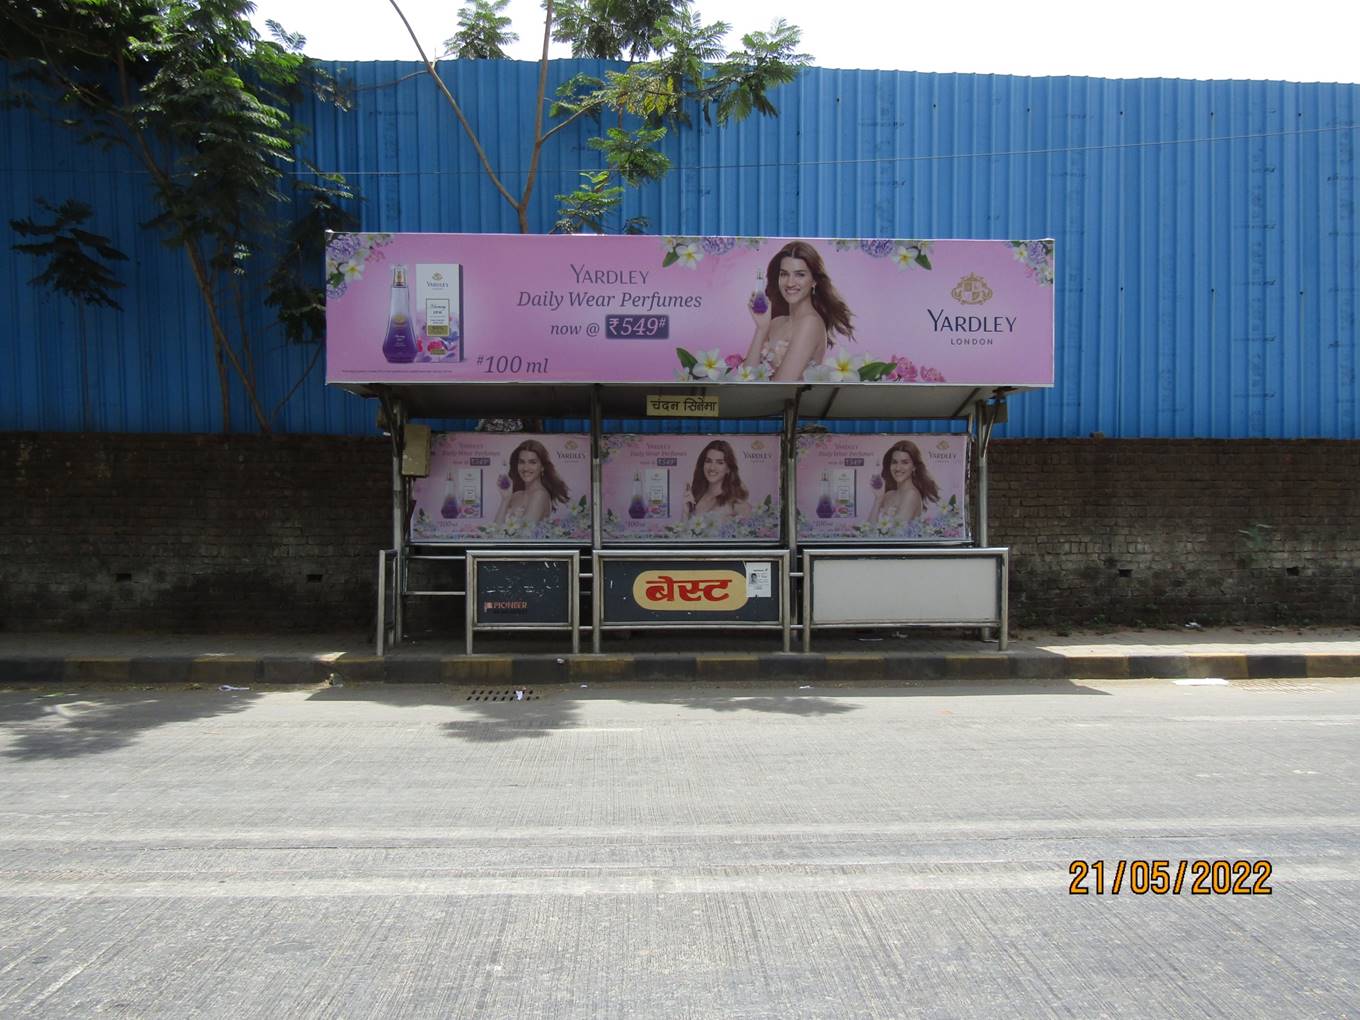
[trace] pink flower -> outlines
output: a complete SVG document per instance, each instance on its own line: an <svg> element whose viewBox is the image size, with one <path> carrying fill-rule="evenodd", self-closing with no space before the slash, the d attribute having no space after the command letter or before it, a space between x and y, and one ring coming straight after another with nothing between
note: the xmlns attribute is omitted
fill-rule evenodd
<svg viewBox="0 0 1360 1020"><path fill-rule="evenodd" d="M739 354L731 354L725 357L724 362L728 369L735 370L741 367L744 360L743 356Z"/></svg>
<svg viewBox="0 0 1360 1020"><path fill-rule="evenodd" d="M946 381L944 376L938 369L931 367L925 367L920 370L920 381L934 383L942 383Z"/></svg>
<svg viewBox="0 0 1360 1020"><path fill-rule="evenodd" d="M893 357L894 368L886 375L887 380L905 382L916 382L918 374L916 366L908 359L904 357Z"/></svg>

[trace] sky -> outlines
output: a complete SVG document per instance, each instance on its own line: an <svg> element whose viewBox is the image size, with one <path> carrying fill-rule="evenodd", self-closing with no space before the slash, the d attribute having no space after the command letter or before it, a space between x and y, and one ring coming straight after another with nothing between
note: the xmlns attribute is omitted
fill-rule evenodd
<svg viewBox="0 0 1360 1020"><path fill-rule="evenodd" d="M802 48L818 67L1005 74L1032 76L1067 75L1119 78L1263 79L1308 82L1360 82L1360 5L1352 0L1238 0L1151 0L1119 5L1070 0L970 0L914 4L880 0L697 0L696 7L707 22L721 18L733 24L732 46L742 32L768 28L777 16L802 28ZM342 60L419 59L414 46L389 0L351 0L342 6L331 0L258 0L255 21L263 33L266 18L307 37L306 53L316 58ZM457 0L398 0L430 57L457 28ZM512 0L506 11L521 39L509 52L516 59L537 59L543 36L540 0ZM555 45L553 56L568 56L566 49Z"/></svg>

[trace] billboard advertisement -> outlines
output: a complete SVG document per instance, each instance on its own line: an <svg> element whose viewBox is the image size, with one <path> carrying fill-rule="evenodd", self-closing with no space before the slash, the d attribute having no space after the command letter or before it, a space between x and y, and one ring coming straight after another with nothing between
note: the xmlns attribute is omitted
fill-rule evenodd
<svg viewBox="0 0 1360 1020"><path fill-rule="evenodd" d="M592 538L590 437L579 434L473 433L442 433L432 438L430 471L426 477L412 480L413 506L409 536L412 543L527 542L589 544Z"/></svg>
<svg viewBox="0 0 1360 1020"><path fill-rule="evenodd" d="M969 538L965 503L968 447L966 435L854 435L850 434L801 434L797 440L795 494L798 541L807 542L892 543L906 541L962 541Z"/></svg>
<svg viewBox="0 0 1360 1020"><path fill-rule="evenodd" d="M777 435L607 435L603 437L601 474L602 536L605 542L691 542L702 540L722 542L779 541L781 516L780 477L781 440Z"/></svg>
<svg viewBox="0 0 1360 1020"><path fill-rule="evenodd" d="M330 235L326 254L328 383L539 382L858 383L893 386L968 385L1049 386L1053 383L1055 246L1051 240L805 239L794 238L341 233Z"/></svg>

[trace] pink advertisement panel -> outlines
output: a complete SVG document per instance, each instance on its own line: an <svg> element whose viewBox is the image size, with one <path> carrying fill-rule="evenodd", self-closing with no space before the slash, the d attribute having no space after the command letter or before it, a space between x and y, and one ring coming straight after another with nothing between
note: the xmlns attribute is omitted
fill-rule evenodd
<svg viewBox="0 0 1360 1020"><path fill-rule="evenodd" d="M444 433L432 438L430 474L413 482L413 507L409 538L414 543L531 542L589 544L592 538L590 439L588 435L504 433Z"/></svg>
<svg viewBox="0 0 1360 1020"><path fill-rule="evenodd" d="M829 239L552 235L396 234L331 234L327 254L327 381L332 383L491 382L790 382L891 385L1053 385L1055 249L1051 240Z"/></svg>
<svg viewBox="0 0 1360 1020"><path fill-rule="evenodd" d="M780 470L781 442L777 435L608 435L603 438L601 479L603 513L602 538L607 542L662 541L778 541L781 530Z"/></svg>
<svg viewBox="0 0 1360 1020"><path fill-rule="evenodd" d="M850 541L866 543L905 541L963 541L968 537L965 507L967 453L967 437L960 435L867 435L815 434L798 436L795 485L798 541Z"/></svg>

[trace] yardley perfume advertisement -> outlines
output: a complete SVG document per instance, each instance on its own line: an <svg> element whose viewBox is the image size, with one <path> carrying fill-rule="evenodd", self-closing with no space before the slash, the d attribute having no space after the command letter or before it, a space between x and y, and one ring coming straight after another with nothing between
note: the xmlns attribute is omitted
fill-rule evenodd
<svg viewBox="0 0 1360 1020"><path fill-rule="evenodd" d="M608 435L603 438L601 475L603 514L602 536L606 542L666 541L693 542L701 540L720 542L778 541L780 534L780 438L774 435Z"/></svg>
<svg viewBox="0 0 1360 1020"><path fill-rule="evenodd" d="M807 239L786 238L345 233L330 235L326 254L328 383L476 382L629 382L869 384L891 386L967 385L1050 386L1053 382L1055 261L1052 240Z"/></svg>
<svg viewBox="0 0 1360 1020"><path fill-rule="evenodd" d="M540 542L590 543L592 536L590 439L588 435L503 433L443 433L432 438L430 473L414 481L410 539L413 543Z"/></svg>
<svg viewBox="0 0 1360 1020"><path fill-rule="evenodd" d="M798 540L872 543L908 541L964 541L968 536L965 503L968 437L960 435L867 435L811 434L798 436L795 486Z"/></svg>

